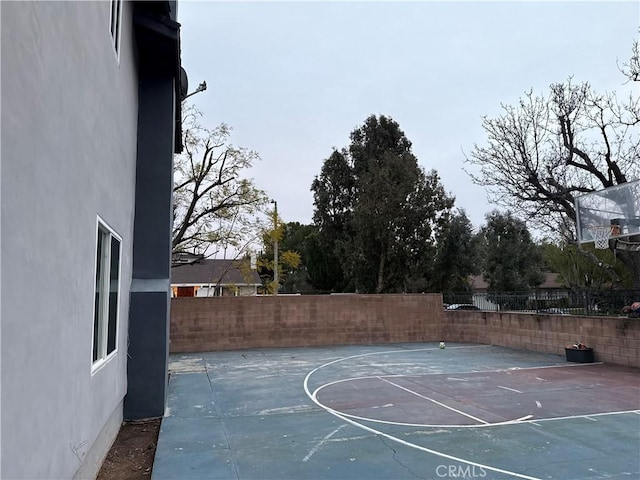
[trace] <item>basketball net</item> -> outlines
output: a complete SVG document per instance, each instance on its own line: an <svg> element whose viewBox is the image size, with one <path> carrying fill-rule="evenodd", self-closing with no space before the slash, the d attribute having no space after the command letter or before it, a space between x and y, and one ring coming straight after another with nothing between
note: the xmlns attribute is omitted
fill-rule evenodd
<svg viewBox="0 0 640 480"><path fill-rule="evenodd" d="M597 249L607 249L609 246L609 239L615 226L589 226L588 229L594 241L595 247Z"/></svg>

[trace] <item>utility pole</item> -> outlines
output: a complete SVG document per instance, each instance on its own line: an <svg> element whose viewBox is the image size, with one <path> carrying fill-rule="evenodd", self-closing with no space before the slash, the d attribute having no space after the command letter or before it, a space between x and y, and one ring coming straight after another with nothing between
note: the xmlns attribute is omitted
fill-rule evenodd
<svg viewBox="0 0 640 480"><path fill-rule="evenodd" d="M278 257L278 231L277 233L278 225L278 218L277 201L271 200L274 205L274 260L274 282L275 284L274 295L278 295L279 283L279 276L278 272L279 268Z"/></svg>

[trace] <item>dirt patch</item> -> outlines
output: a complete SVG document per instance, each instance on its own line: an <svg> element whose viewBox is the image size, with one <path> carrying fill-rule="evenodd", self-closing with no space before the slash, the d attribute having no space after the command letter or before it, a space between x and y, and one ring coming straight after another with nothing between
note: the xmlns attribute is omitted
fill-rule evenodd
<svg viewBox="0 0 640 480"><path fill-rule="evenodd" d="M97 480L149 480L151 476L160 427L161 419L144 420L125 422L122 426L98 474Z"/></svg>

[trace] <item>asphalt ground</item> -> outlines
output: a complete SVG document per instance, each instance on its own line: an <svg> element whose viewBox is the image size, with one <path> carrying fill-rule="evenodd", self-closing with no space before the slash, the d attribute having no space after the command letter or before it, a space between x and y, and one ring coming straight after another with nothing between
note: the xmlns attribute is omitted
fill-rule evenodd
<svg viewBox="0 0 640 480"><path fill-rule="evenodd" d="M437 343L309 348L260 349L177 355L171 357L167 412L163 418L152 479L399 479L506 478L553 479L640 478L640 371L608 364L582 364L567 362L564 357L485 345L451 344L440 350Z"/></svg>

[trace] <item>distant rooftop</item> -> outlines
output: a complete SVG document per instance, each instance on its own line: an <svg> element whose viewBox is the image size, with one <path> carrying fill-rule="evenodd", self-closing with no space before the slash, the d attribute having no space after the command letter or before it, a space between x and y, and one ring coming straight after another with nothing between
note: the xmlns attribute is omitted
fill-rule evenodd
<svg viewBox="0 0 640 480"><path fill-rule="evenodd" d="M261 285L261 280L257 272L251 269L247 260L209 259L205 259L202 255L182 254L177 254L172 257L171 281L171 285Z"/></svg>
<svg viewBox="0 0 640 480"><path fill-rule="evenodd" d="M547 272L543 274L545 277L543 283L536 288L541 289L562 289L567 288L561 284L560 275L557 273ZM469 276L468 281L474 292L486 292L488 288L488 283L484 279L482 275Z"/></svg>

